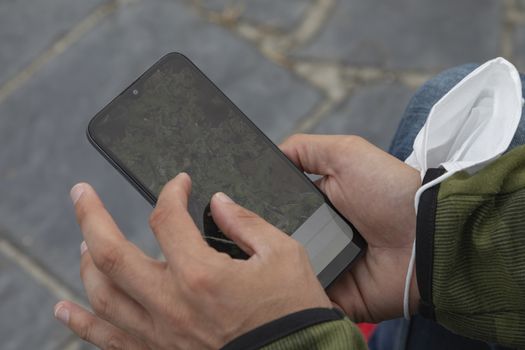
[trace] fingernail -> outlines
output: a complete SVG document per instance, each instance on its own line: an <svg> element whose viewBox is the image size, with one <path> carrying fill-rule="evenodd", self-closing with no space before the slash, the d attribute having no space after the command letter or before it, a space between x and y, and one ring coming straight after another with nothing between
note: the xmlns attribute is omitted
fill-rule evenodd
<svg viewBox="0 0 525 350"><path fill-rule="evenodd" d="M70 196L73 203L73 204L77 204L76 203L84 192L84 188L83 184L75 184L77 185L73 186L70 192Z"/></svg>
<svg viewBox="0 0 525 350"><path fill-rule="evenodd" d="M231 204L235 202L230 198L230 197L225 194L221 192L219 192L215 194L216 198L221 202Z"/></svg>
<svg viewBox="0 0 525 350"><path fill-rule="evenodd" d="M82 256L86 251L87 249L87 245L85 241L83 241L80 246L80 251Z"/></svg>
<svg viewBox="0 0 525 350"><path fill-rule="evenodd" d="M69 311L66 307L61 304L59 304L55 309L54 314L57 319L66 325L68 324L69 320Z"/></svg>

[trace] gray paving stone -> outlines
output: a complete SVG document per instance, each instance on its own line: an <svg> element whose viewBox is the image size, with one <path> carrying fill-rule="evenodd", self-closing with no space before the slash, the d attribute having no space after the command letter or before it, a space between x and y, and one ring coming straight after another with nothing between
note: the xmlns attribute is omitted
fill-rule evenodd
<svg viewBox="0 0 525 350"><path fill-rule="evenodd" d="M297 51L297 56L341 60L352 64L366 66L371 65L399 69L427 69L438 70L464 63L484 61L499 55L500 39L500 21L502 2L489 0L444 0L440 1L428 0L361 0L347 1L341 0L329 21L315 40L309 45Z"/></svg>
<svg viewBox="0 0 525 350"><path fill-rule="evenodd" d="M80 350L97 350L100 348L94 347L96 346L90 344L86 342L81 341L77 349Z"/></svg>
<svg viewBox="0 0 525 350"><path fill-rule="evenodd" d="M91 32L45 67L28 83L0 105L0 138L2 145L0 152L0 222L14 239L47 268L77 290L81 290L78 269L79 246L81 239L67 194L69 187L79 180L85 180L93 184L126 234L149 253L156 254L158 250L147 226L147 219L151 208L88 143L84 135L87 122L103 106L164 53L176 50L186 53L271 137L278 140L288 133L296 121L310 110L319 98L318 92L306 86L287 72L265 60L254 48L219 27L202 22L183 1L140 1L107 18Z"/></svg>
<svg viewBox="0 0 525 350"><path fill-rule="evenodd" d="M385 82L360 89L345 103L329 117L325 119L311 131L315 133L326 134L348 134L359 135L382 149L387 150L393 137L404 112L406 106L413 92L408 88L398 83Z"/></svg>
<svg viewBox="0 0 525 350"><path fill-rule="evenodd" d="M58 300L44 288L36 282L17 265L0 253L0 300L3 300L0 304L0 329L1 349L6 350L35 349L50 350L61 349L66 338L70 336L70 332L53 318L53 306Z"/></svg>
<svg viewBox="0 0 525 350"><path fill-rule="evenodd" d="M289 30L296 26L312 1L300 0L289 0L285 1L279 0L247 0L245 4L245 17L250 20L266 25Z"/></svg>
<svg viewBox="0 0 525 350"><path fill-rule="evenodd" d="M37 56L51 45L53 41L64 34L80 20L86 16L99 4L103 3L103 0L79 0L75 1L67 0L45 0L30 2L19 0L0 1L0 41L1 45L0 54L0 85L14 75L17 71L26 66Z"/></svg>
<svg viewBox="0 0 525 350"><path fill-rule="evenodd" d="M289 0L285 1L279 0L246 0L242 1L220 0L206 0L201 2L203 6L209 9L219 11L228 6L235 5L241 5L243 9L242 18L267 26L278 28L285 30L290 30L294 27L304 14L308 6L313 1L309 0Z"/></svg>
<svg viewBox="0 0 525 350"><path fill-rule="evenodd" d="M200 6L205 9L215 11L221 11L227 8L237 6L242 2L239 0L198 0L199 6Z"/></svg>
<svg viewBox="0 0 525 350"><path fill-rule="evenodd" d="M513 36L513 57L512 61L521 72L525 72L525 26L520 26L515 29Z"/></svg>
<svg viewBox="0 0 525 350"><path fill-rule="evenodd" d="M83 341L78 341L80 342L78 348L75 349L82 350L96 350L100 349L96 347L95 346Z"/></svg>

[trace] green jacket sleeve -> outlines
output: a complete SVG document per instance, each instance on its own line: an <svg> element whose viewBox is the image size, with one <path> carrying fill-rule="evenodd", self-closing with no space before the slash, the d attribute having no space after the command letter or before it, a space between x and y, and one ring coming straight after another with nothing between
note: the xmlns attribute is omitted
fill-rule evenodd
<svg viewBox="0 0 525 350"><path fill-rule="evenodd" d="M357 326L347 318L337 321L327 322L304 329L272 343L262 348L265 350L301 350L306 349L355 350L363 350L368 348Z"/></svg>
<svg viewBox="0 0 525 350"><path fill-rule="evenodd" d="M473 338L512 347L525 348L525 146L513 150L474 175L470 175L464 172L456 174L443 183L428 190L422 196L418 207L416 252L416 271L421 300L419 313L435 320L456 333ZM427 172L424 182L430 181L443 173L438 168Z"/></svg>
<svg viewBox="0 0 525 350"><path fill-rule="evenodd" d="M305 349L328 350L366 350L367 346L357 326L336 309L317 308L300 311L263 325L235 339L223 347L223 350L253 350L257 349L272 350L301 350Z"/></svg>

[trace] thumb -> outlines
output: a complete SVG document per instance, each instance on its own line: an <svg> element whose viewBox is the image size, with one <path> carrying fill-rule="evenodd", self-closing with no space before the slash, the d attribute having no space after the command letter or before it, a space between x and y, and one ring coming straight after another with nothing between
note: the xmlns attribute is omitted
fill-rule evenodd
<svg viewBox="0 0 525 350"><path fill-rule="evenodd" d="M336 169L334 169L342 155L338 151L346 136L294 134L287 139L279 146L282 152L298 167L303 171L313 174L324 175L334 175Z"/></svg>
<svg viewBox="0 0 525 350"><path fill-rule="evenodd" d="M232 240L246 253L251 256L255 254L260 255L264 255L269 251L276 248L281 244L283 239L293 239L254 213L237 204L225 194L220 192L213 196L210 205L213 218L216 224L226 236Z"/></svg>

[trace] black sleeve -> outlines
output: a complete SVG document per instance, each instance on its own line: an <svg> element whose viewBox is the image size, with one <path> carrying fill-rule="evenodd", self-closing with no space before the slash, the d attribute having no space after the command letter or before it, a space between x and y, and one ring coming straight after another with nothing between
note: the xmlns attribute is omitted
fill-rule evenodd
<svg viewBox="0 0 525 350"><path fill-rule="evenodd" d="M439 190L439 184L428 189L422 194L419 202L416 229L416 274L419 292L421 297L418 311L421 316L435 320L434 307L432 300L432 287L433 265L435 219L437 204L437 197ZM445 173L446 169L440 168L438 169L428 169L423 180L423 185L434 180Z"/></svg>
<svg viewBox="0 0 525 350"><path fill-rule="evenodd" d="M314 325L326 322L340 320L346 316L338 309L318 308L314 308L293 313L265 324L253 330L246 333L231 341L222 348L222 350L251 350L258 349L286 336L303 329Z"/></svg>

